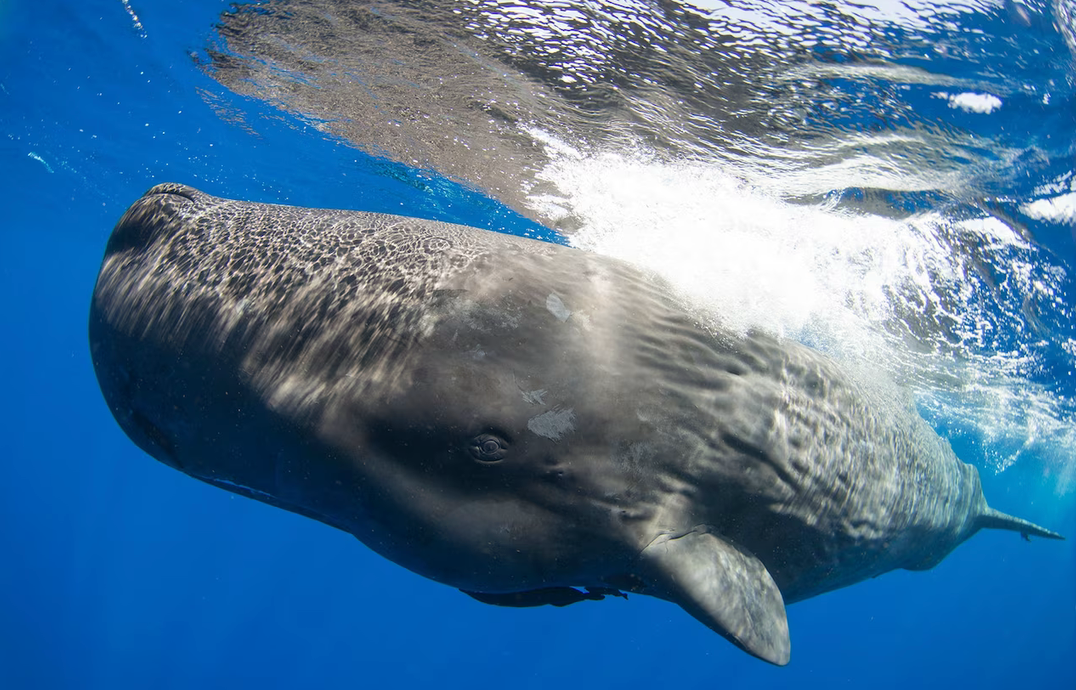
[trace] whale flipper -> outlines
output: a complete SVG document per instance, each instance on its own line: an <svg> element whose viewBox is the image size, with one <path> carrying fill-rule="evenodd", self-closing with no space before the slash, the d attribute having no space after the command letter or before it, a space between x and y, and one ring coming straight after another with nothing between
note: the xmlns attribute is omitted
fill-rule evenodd
<svg viewBox="0 0 1076 690"><path fill-rule="evenodd" d="M779 589L761 561L701 526L683 535L663 535L649 544L640 555L646 572L653 584L646 593L674 602L703 623L749 653L776 665L787 665L790 655L790 642L784 601Z"/></svg>
<svg viewBox="0 0 1076 690"><path fill-rule="evenodd" d="M1020 532L1025 541L1030 541L1030 536L1035 536L1053 539L1063 540L1064 536L1023 519L1003 513L987 506L977 518L975 526L979 529L1002 529Z"/></svg>

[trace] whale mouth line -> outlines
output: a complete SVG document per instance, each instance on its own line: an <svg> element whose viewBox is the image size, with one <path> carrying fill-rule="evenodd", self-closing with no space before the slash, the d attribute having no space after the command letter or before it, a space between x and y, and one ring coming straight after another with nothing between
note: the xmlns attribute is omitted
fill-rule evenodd
<svg viewBox="0 0 1076 690"><path fill-rule="evenodd" d="M274 495L228 479L201 474L186 472L189 476L218 488L315 520L348 533L352 533L351 525L305 505L282 499Z"/></svg>
<svg viewBox="0 0 1076 690"><path fill-rule="evenodd" d="M183 463L179 459L175 446L170 437L166 434L145 415L139 411L133 408L128 411L127 419L141 432L143 443L150 444L150 448L144 448L150 455L170 466L181 471L185 471Z"/></svg>
<svg viewBox="0 0 1076 690"><path fill-rule="evenodd" d="M190 475L197 479L210 484L251 498L255 498L261 500L270 499L275 502L280 503L284 503L280 499L266 492L246 486L240 483L221 478L203 475Z"/></svg>

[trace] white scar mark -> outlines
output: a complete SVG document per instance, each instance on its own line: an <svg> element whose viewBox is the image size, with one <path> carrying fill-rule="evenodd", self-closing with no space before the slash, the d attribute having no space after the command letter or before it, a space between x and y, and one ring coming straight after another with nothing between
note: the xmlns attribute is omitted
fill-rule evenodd
<svg viewBox="0 0 1076 690"><path fill-rule="evenodd" d="M527 422L528 429L537 435L557 441L570 432L574 431L574 422L575 416L572 408L562 409L557 408L543 413L532 418Z"/></svg>
<svg viewBox="0 0 1076 690"><path fill-rule="evenodd" d="M571 311L568 310L559 296L555 293L551 293L547 296L546 303L546 307L559 321L564 322L571 316Z"/></svg>
<svg viewBox="0 0 1076 690"><path fill-rule="evenodd" d="M547 392L545 389L541 389L530 391L524 391L520 390L523 400L526 402L533 405L544 405L544 397Z"/></svg>

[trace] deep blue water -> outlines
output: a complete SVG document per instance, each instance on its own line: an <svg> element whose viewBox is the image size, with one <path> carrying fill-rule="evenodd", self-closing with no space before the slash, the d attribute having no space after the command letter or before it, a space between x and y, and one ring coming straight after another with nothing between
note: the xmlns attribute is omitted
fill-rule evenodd
<svg viewBox="0 0 1076 690"><path fill-rule="evenodd" d="M897 360L924 413L982 473L990 504L1064 532L1070 541L1024 543L1012 533L980 533L929 573L898 572L789 607L793 663L777 669L746 656L673 606L641 596L559 609L516 610L491 608L384 561L343 532L191 480L144 455L119 431L97 389L85 338L89 298L109 231L129 203L156 182L179 180L218 195L267 202L405 213L555 239L549 208L517 205L511 193L492 195L369 153L345 131L315 125L325 114L312 107L257 97L265 83L253 76L237 94L204 67L224 2L58 2L43 6L0 0L0 179L3 183L0 270L3 382L0 475L0 688L433 687L924 687L1076 687L1076 506L1074 502L1072 312L1076 212L1045 221L1026 205L1074 191L1072 58L1048 6L982 3L951 30L955 47L974 29L1006 46L986 62L1006 105L995 114L962 109L909 78L915 130L947 135L950 155L916 167L964 173L961 184L906 184L911 148L893 153L858 144L890 176L853 184L825 146L852 130L874 128L854 106L826 120L821 90L790 109L817 138L796 144L806 169L775 163L784 136L757 134L763 154L683 129L641 154L614 136L597 147L569 141L583 156L545 160L535 178L557 176L563 203L585 221L560 227L569 242L633 258L649 230L616 233L624 203L618 192L634 178L673 195L664 217L688 204L674 192L711 165L737 163L750 186L721 198L751 204L753 216L815 231L811 251L770 240L736 245L756 274L806 256L825 297L842 265L815 261L847 247L870 257L896 242L928 255L933 241L909 213L965 218L972 206L1016 229L1021 239L1001 247L957 238L942 253L968 252L928 293L949 287L938 303L991 325L946 352L923 324ZM762 291L762 308L717 300L749 325L762 311L778 320L762 324L841 354L841 334L869 347L875 322L823 318L780 320L802 308L785 291ZM908 50L898 63L951 76L947 94L983 92L983 72L958 74L976 59L953 48L946 63L894 29L885 37ZM814 214L858 207L882 239L865 248L863 236L825 236L848 218ZM1020 274L1041 277L1039 293L997 290L971 302L949 302L975 286L1017 284ZM894 98L892 77L851 81L851 103ZM704 253L715 237L692 235L693 215L653 233L666 245L685 237ZM856 281L876 280L882 264L841 274L841 299L867 301ZM691 168L676 167L679 144L691 137ZM892 282L885 293L904 306L920 303ZM661 92L631 96L660 112ZM766 193L766 160L784 181ZM715 114L705 131L738 131ZM900 108L882 107L898 133ZM705 265L716 274L728 257L712 256ZM725 177L718 177L705 193L720 196ZM1024 43L1010 44L1010 26L1021 28ZM948 360L973 361L971 368L946 369ZM557 92L578 105L587 93ZM924 276L942 272L927 260Z"/></svg>

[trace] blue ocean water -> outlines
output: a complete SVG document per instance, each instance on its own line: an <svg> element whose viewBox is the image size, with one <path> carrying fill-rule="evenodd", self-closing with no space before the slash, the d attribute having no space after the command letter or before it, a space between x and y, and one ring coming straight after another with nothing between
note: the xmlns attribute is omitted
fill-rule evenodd
<svg viewBox="0 0 1076 690"><path fill-rule="evenodd" d="M552 14L531 3L489 3L457 28L492 46L473 61L514 75L496 115L526 137L518 167L487 168L460 149L421 146L434 134L392 110L389 87L422 82L376 62L349 65L339 43L269 24L248 43L225 2L122 0L40 5L0 0L0 178L3 182L0 361L5 363L0 501L0 688L352 687L372 684L417 687L936 687L964 684L985 688L1076 687L1076 460L1073 456L1076 347L1072 319L1076 290L1076 111L1071 3L963 2L948 14L932 4L717 3L680 16L671 3L560 3ZM1024 543L1011 533L980 533L928 573L897 572L789 607L794 660L779 669L749 658L670 604L639 596L559 609L511 610L485 606L376 557L348 534L191 480L142 454L116 426L97 389L85 339L89 298L109 231L130 202L161 180L185 182L217 195L258 201L402 213L539 236L628 258L665 273L739 325L768 328L854 361L860 356L906 384L927 417L982 474L991 505L1061 531L1070 541ZM507 139L480 137L471 120L429 108L438 129L489 153ZM378 107L369 111L318 65L352 75ZM412 131L412 143L397 145L382 123ZM520 82L545 95L540 108L520 95ZM316 16L347 22L313 2ZM273 4L251 23L273 21ZM437 66L414 60L420 77Z"/></svg>

